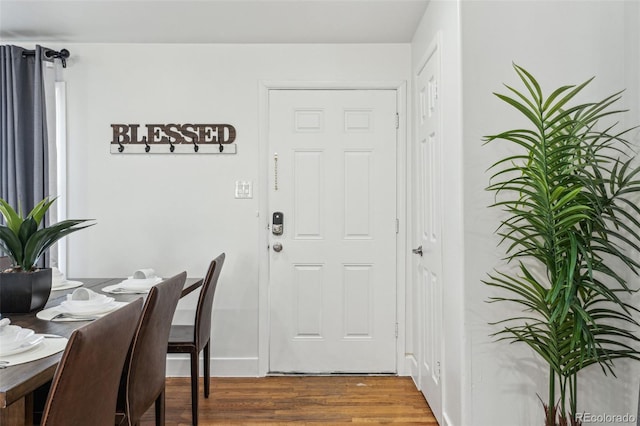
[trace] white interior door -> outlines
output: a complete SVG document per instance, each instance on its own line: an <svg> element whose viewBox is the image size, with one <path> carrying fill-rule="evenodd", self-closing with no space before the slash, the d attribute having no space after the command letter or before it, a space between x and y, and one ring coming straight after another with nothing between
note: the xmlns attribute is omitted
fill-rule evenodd
<svg viewBox="0 0 640 426"><path fill-rule="evenodd" d="M396 372L396 135L396 90L270 90L269 95L269 144L270 160L269 205L270 213L281 212L283 217L283 235L270 235L270 274L269 287L270 321L269 372L333 373L338 372Z"/></svg>
<svg viewBox="0 0 640 426"><path fill-rule="evenodd" d="M440 378L442 345L442 261L441 246L442 214L443 210L441 191L442 186L441 167L441 121L438 97L439 71L439 54L435 51L418 74L417 83L418 116L417 133L418 140L416 156L416 164L418 196L417 205L417 239L422 251L416 258L417 270L415 276L418 283L420 322L417 331L420 335L419 372L419 386L438 421L442 424L442 390Z"/></svg>

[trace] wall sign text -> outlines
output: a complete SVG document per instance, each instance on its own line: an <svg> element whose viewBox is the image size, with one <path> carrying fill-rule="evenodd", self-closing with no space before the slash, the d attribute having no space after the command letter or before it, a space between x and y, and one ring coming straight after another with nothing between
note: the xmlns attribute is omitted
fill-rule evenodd
<svg viewBox="0 0 640 426"><path fill-rule="evenodd" d="M236 153L236 146L232 145L236 138L236 131L233 125L227 124L147 124L143 126L139 124L111 124L112 132L111 153L184 153L203 152L212 153Z"/></svg>

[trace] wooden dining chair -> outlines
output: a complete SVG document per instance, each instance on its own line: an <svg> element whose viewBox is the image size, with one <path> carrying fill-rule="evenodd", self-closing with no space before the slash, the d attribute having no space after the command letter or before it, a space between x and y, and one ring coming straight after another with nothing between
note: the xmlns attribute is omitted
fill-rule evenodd
<svg viewBox="0 0 640 426"><path fill-rule="evenodd" d="M44 409L41 424L47 426L64 425L80 425L113 426L117 398L121 373L141 311L142 299L140 298L113 312L87 325L77 329L72 333L54 376Z"/></svg>
<svg viewBox="0 0 640 426"><path fill-rule="evenodd" d="M165 419L164 394L165 386L167 345L171 324L180 295L186 280L186 272L183 272L152 287L147 296L129 351L122 373L116 411L116 424L133 426L137 425L145 412L155 403L156 425L164 425Z"/></svg>
<svg viewBox="0 0 640 426"><path fill-rule="evenodd" d="M225 253L222 253L210 263L199 297L197 305L194 325L173 325L169 336L168 353L186 353L190 354L191 376L192 411L192 422L194 426L198 424L198 401L199 379L199 353L204 350L204 396L208 399L210 390L210 342L213 299L219 277L225 258Z"/></svg>

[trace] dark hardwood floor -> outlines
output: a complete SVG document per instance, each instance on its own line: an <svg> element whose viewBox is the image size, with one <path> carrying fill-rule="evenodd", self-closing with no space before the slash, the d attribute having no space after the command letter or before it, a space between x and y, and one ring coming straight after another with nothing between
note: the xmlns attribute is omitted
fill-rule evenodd
<svg viewBox="0 0 640 426"><path fill-rule="evenodd" d="M279 376L262 378L212 378L210 398L206 399L202 396L202 378L200 384L200 425L311 424L337 425L351 423L381 424L385 423L437 425L435 418L423 397L409 377L365 376ZM188 378L168 378L166 387L167 425L191 425L190 388ZM153 407L145 416L141 424L150 426L154 424Z"/></svg>

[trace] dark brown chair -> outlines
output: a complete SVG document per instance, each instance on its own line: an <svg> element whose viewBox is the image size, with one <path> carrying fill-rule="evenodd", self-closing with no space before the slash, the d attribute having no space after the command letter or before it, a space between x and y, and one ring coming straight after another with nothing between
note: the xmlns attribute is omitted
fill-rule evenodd
<svg viewBox="0 0 640 426"><path fill-rule="evenodd" d="M165 417L164 397L165 383L167 343L172 319L186 279L186 271L162 282L151 288L146 299L122 374L116 412L116 424L137 425L145 412L155 403L156 425L164 425Z"/></svg>
<svg viewBox="0 0 640 426"><path fill-rule="evenodd" d="M205 398L209 398L210 384L210 344L212 309L215 290L226 255L222 253L210 263L199 297L195 317L194 325L172 325L168 346L168 353L190 353L191 373L192 413L192 424L197 426L198 422L199 355L200 351L204 350L204 392Z"/></svg>
<svg viewBox="0 0 640 426"><path fill-rule="evenodd" d="M94 322L73 331L54 376L42 417L42 425L80 425L113 426L113 422L122 368L141 312L142 299L138 299Z"/></svg>

